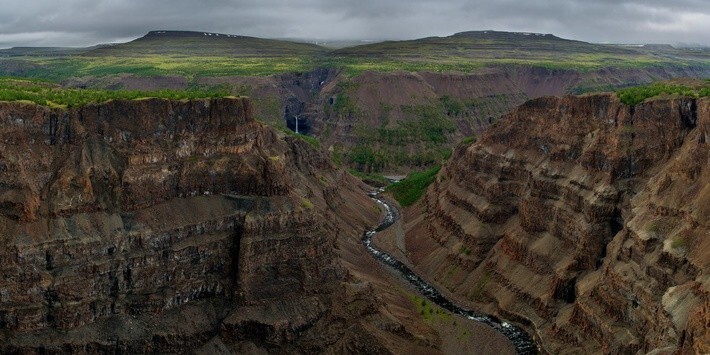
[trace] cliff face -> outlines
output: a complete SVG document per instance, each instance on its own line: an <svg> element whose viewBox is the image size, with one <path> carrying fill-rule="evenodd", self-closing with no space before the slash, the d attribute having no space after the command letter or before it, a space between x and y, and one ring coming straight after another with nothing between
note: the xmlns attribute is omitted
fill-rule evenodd
<svg viewBox="0 0 710 355"><path fill-rule="evenodd" d="M108 351L153 352L201 350L208 352L236 352L262 349L299 351L346 347L353 344L373 351L384 347L358 324L360 316L379 312L371 293L347 291L357 282L337 258L336 239L357 240L363 229L377 222L378 212L354 178L334 168L325 155L299 139L278 133L254 120L248 99L217 99L180 102L156 99L116 101L65 111L21 103L0 103L0 332L0 352L97 352ZM362 309L342 309L332 305L358 302ZM348 203L369 208L351 209ZM339 327L328 327L337 320Z"/></svg>
<svg viewBox="0 0 710 355"><path fill-rule="evenodd" d="M704 78L710 76L710 66L676 66L606 69L583 71L511 65L502 65L477 69L469 73L447 72L364 72L353 77L349 77L335 69L322 68L303 73L290 73L259 77L200 77L196 84L209 86L220 85L231 87L234 92L252 97L256 117L265 122L294 130L298 116L299 132L318 137L325 147L343 155L343 162L353 167L366 169L356 156L371 147L381 154L377 168L387 171L401 172L438 162L443 153L463 138L480 133L505 113L528 100L547 95L560 95L651 83L655 81L677 78ZM70 79L63 84L70 87L93 87L137 89L188 88L188 81L179 77L141 77L122 75L111 77ZM442 131L432 137L429 132Z"/></svg>
<svg viewBox="0 0 710 355"><path fill-rule="evenodd" d="M407 247L411 261L425 275L466 300L526 324L536 331L545 349L552 353L575 350L585 352L646 352L656 349L709 352L710 336L708 332L710 240L710 148L710 99L662 99L628 107L609 94L577 97L546 97L526 102L493 126L474 145L457 147L450 163L443 170L418 209L426 216L415 220L416 210L409 211Z"/></svg>
<svg viewBox="0 0 710 355"><path fill-rule="evenodd" d="M470 73L392 72L366 72L349 79L341 76L325 84L313 109L302 116L322 142L336 151L344 151L345 159L358 168L364 168L356 155L370 147L382 156L373 158L382 162L374 167L387 171L406 171L414 167L437 164L444 152L465 137L479 134L502 116L527 100L549 95L563 95L575 92L607 90L611 88L645 84L661 79L684 77L707 77L710 73L709 67L682 67L607 69L584 72L572 70L539 68L523 66L501 66L478 69Z"/></svg>

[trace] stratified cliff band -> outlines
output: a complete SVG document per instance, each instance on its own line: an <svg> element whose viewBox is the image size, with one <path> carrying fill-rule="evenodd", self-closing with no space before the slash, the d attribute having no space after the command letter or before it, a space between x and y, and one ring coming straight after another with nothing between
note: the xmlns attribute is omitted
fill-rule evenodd
<svg viewBox="0 0 710 355"><path fill-rule="evenodd" d="M184 101L153 99L110 102L65 110L20 103L0 103L0 353L111 353L180 352L231 353L264 351L285 352L356 351L385 352L412 337L395 318L382 316L373 285L354 277L336 253L352 244L357 247L363 230L377 223L380 212L364 192L360 182L332 165L326 155L297 137L285 135L254 120L248 98L227 98Z"/></svg>
<svg viewBox="0 0 710 355"><path fill-rule="evenodd" d="M449 164L440 173L421 205L408 212L407 254L421 274L452 291L462 299L527 325L536 332L547 352L618 353L645 353L655 350L710 353L710 299L709 295L710 241L710 99L675 98L657 99L631 107L621 103L613 94L576 97L546 97L527 102L495 124L474 144L457 148Z"/></svg>

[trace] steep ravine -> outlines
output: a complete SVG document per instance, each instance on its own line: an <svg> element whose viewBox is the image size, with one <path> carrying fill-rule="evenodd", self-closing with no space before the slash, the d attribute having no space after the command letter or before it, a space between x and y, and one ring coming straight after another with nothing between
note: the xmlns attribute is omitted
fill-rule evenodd
<svg viewBox="0 0 710 355"><path fill-rule="evenodd" d="M335 252L335 239L355 226L366 225L376 215L364 213L339 216L336 211L344 196L358 201L359 188L351 177L335 170L325 155L295 137L284 137L254 120L248 99L219 99L183 101L151 100L117 101L64 110L19 103L0 103L0 202L1 270L0 287L0 335L3 352L182 352L198 348L210 339L238 349L246 342L262 348L298 349L299 343L286 346L283 339L328 320L330 303L343 296L341 285L349 279ZM329 347L329 341L312 341L309 346Z"/></svg>
<svg viewBox="0 0 710 355"><path fill-rule="evenodd" d="M298 138L285 135L255 120L250 100L225 98L183 101L155 99L109 102L68 109L55 109L24 103L0 103L0 348L1 353L258 353L439 353L445 341L418 317L409 299L385 277L379 275L360 242L361 231L377 222L379 211L360 182L333 165L326 154Z"/></svg>
<svg viewBox="0 0 710 355"><path fill-rule="evenodd" d="M656 350L686 353L706 353L710 351L708 274L710 242L710 148L710 99L661 98L630 107L609 94L575 97L546 97L526 102L489 129L476 144L457 147L448 165L444 167L420 204L405 212L406 254L416 273L451 292L461 302L529 325L540 336L542 348L547 352L620 353L644 353Z"/></svg>
<svg viewBox="0 0 710 355"><path fill-rule="evenodd" d="M514 346L518 354L536 354L538 350L537 346L531 337L520 328L506 321L490 315L465 309L443 296L440 291L415 274L411 269L388 253L380 249L374 244L372 239L376 234L385 230L394 224L398 217L392 204L379 196L380 190L369 195L382 206L385 211L385 215L381 223L373 229L364 232L362 240L363 244L374 258L397 271L402 277L406 281L416 288L418 292L422 294L428 299L446 310L471 321L487 325L491 327L506 337Z"/></svg>

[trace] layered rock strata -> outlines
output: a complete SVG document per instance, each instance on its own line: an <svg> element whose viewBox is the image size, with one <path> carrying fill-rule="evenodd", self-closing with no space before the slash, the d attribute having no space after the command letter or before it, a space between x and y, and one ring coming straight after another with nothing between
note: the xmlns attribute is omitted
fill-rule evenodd
<svg viewBox="0 0 710 355"><path fill-rule="evenodd" d="M371 283L356 278L339 260L339 249L350 244L358 245L362 230L377 223L379 212L353 177L334 167L325 154L299 138L285 135L254 120L249 99L226 98L185 101L154 99L109 102L70 109L55 109L23 103L0 103L0 335L0 352L20 353L191 352L213 353L355 351L389 353L412 341L413 336L397 318L386 316ZM435 334L410 349L437 351Z"/></svg>
<svg viewBox="0 0 710 355"><path fill-rule="evenodd" d="M710 221L710 99L674 98L652 100L630 108L610 94L575 97L546 97L526 102L489 129L476 144L458 147L449 163L440 173L421 204L404 215L409 219L406 245L409 258L420 272L465 300L526 325L537 334L545 350L552 353L569 352L644 353L656 350L704 353L710 351L709 319Z"/></svg>

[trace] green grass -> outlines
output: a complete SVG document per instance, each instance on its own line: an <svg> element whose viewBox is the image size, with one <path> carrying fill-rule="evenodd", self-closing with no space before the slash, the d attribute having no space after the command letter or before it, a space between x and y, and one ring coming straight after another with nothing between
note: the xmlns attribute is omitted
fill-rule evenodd
<svg viewBox="0 0 710 355"><path fill-rule="evenodd" d="M424 298L417 295L408 295L409 299L415 306L417 311L422 318L424 320L429 322L434 321L441 321L439 320L447 321L452 319L452 314L433 303Z"/></svg>
<svg viewBox="0 0 710 355"><path fill-rule="evenodd" d="M369 184L374 185L381 186L385 186L391 182L381 174L367 174L359 171L355 169L349 169L349 171L352 175Z"/></svg>
<svg viewBox="0 0 710 355"><path fill-rule="evenodd" d="M73 77L97 77L124 74L147 76L179 75L190 79L201 76L258 76L292 72L304 72L319 67L341 68L346 75L354 76L366 71L391 71L472 72L485 67L505 65L522 65L558 70L590 71L605 68L634 68L658 66L707 66L710 62L710 51L687 51L670 49L666 56L647 50L566 40L550 36L525 36L520 34L484 32L466 33L445 37L434 37L408 41L384 42L333 50L311 44L247 37L205 36L201 33L173 32L163 33L154 32L131 42L94 49L61 51L33 50L0 52L0 67L0 73L21 65L21 76L43 78L58 82Z"/></svg>
<svg viewBox="0 0 710 355"><path fill-rule="evenodd" d="M616 91L616 93L620 100L626 104L632 106L640 103L647 99L663 94L672 95L676 95L692 97L696 98L710 96L710 79L706 79L703 84L689 86L663 82L650 84L650 85L627 88Z"/></svg>
<svg viewBox="0 0 710 355"><path fill-rule="evenodd" d="M303 197L301 203L302 201L302 206L307 209L312 209L314 208L314 204L307 198Z"/></svg>
<svg viewBox="0 0 710 355"><path fill-rule="evenodd" d="M417 202L425 192L427 187L433 182L441 167L437 166L424 171L409 174L406 179L402 180L387 187L387 191L391 193L401 206L410 206Z"/></svg>
<svg viewBox="0 0 710 355"><path fill-rule="evenodd" d="M679 236L674 237L671 242L671 248L675 249L684 247L687 245L687 241L685 237L679 235Z"/></svg>
<svg viewBox="0 0 710 355"><path fill-rule="evenodd" d="M553 70L565 70L588 71L609 67L622 68L633 68L672 64L674 61L655 55L647 50L609 45L595 44L563 39L552 36L540 36L490 31L462 33L446 37L434 37L405 41L389 41L341 49L333 52L331 61L345 63L346 71L354 75L365 70L390 71L394 70L417 71L456 71L469 72L481 67L493 65L522 65L546 68ZM673 54L680 57L685 57L683 61L675 61L679 64L703 63L707 66L708 56L705 52L699 56L676 49Z"/></svg>
<svg viewBox="0 0 710 355"><path fill-rule="evenodd" d="M149 56L123 57L86 57L78 56L51 58L24 57L20 59L27 63L28 67L23 76L34 78L41 78L58 82L73 77L100 77L127 74L139 76L181 76L191 79L201 76L207 77L228 76L261 76L293 72L305 72L318 67L313 58L305 56L273 57L247 57L239 58L208 55L203 56L183 55L151 55Z"/></svg>
<svg viewBox="0 0 710 355"><path fill-rule="evenodd" d="M320 143L316 137L306 135L298 133L296 133L287 128L282 127L278 127L278 129L285 133L285 134L296 137L304 141L314 148L318 148L320 147Z"/></svg>
<svg viewBox="0 0 710 355"><path fill-rule="evenodd" d="M339 117L347 117L358 114L358 111L353 101L350 97L354 94L354 92L357 88L355 84L348 80L344 80L339 82L338 83L338 94L332 107L333 112Z"/></svg>
<svg viewBox="0 0 710 355"><path fill-rule="evenodd" d="M359 144L352 148L347 154L347 161L357 169L362 172L377 172L382 171L384 167L388 165L392 157L384 151L380 149L375 149L370 145Z"/></svg>
<svg viewBox="0 0 710 355"><path fill-rule="evenodd" d="M469 145L476 142L477 138L475 135L473 136L469 136L464 138L461 142L461 144L465 145Z"/></svg>
<svg viewBox="0 0 710 355"><path fill-rule="evenodd" d="M40 105L54 107L72 107L118 99L129 100L144 98L163 98L177 100L229 96L229 92L220 87L208 89L172 90L142 91L130 90L70 89L62 88L55 84L41 81L11 78L0 78L0 101L21 101L30 102Z"/></svg>
<svg viewBox="0 0 710 355"><path fill-rule="evenodd" d="M314 148L319 148L320 144L316 137L306 135L298 133L299 134L293 134L303 140L307 143Z"/></svg>
<svg viewBox="0 0 710 355"><path fill-rule="evenodd" d="M357 139L357 144L343 156L345 163L363 172L377 172L402 166L425 168L438 164L452 155L449 144L456 131L456 126L453 118L448 115L449 110L443 102L437 100L430 103L418 105L401 105L397 107L403 113L403 118L391 123L387 114L380 118L381 124L377 126L361 124L355 126L354 133ZM385 107L385 111L394 109L391 107Z"/></svg>

